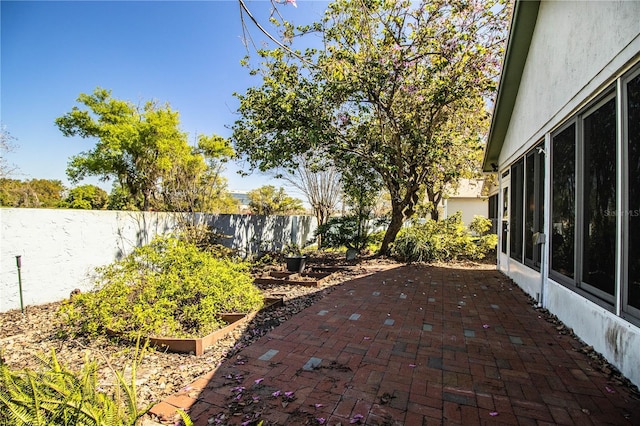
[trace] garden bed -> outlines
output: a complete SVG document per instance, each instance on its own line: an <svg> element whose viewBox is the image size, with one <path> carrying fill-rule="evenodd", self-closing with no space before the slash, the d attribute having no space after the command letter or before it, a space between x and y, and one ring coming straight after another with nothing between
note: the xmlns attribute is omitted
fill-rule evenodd
<svg viewBox="0 0 640 426"><path fill-rule="evenodd" d="M166 351L181 353L191 353L197 356L202 355L207 347L210 347L240 326L245 324L252 320L258 312L246 313L226 313L221 315L222 320L228 325L205 336L200 338L180 338L158 337L149 337L149 343L153 346ZM260 312L274 308L283 306L283 298L266 298L264 306Z"/></svg>
<svg viewBox="0 0 640 426"><path fill-rule="evenodd" d="M313 287L317 287L330 278L333 272L305 272L301 273L281 271L271 271L265 276L255 277L254 282L259 285L262 284L282 284L299 285Z"/></svg>
<svg viewBox="0 0 640 426"><path fill-rule="evenodd" d="M379 259L354 265L350 264L341 272L335 273L318 287L299 286L283 281L273 284L259 285L266 297L284 298L284 305L260 312L250 321L244 321L211 346L205 348L202 356L192 356L184 353L156 350L147 352L137 369L137 387L140 405L146 405L160 400L183 389L188 384L215 368L224 360L236 356L240 350L281 324L331 291L340 283L371 272L386 262ZM114 371L124 371L125 367L130 366L134 351L129 343L103 336L96 337L74 336L60 332L65 328L56 312L60 309L61 302L26 306L24 315L19 309L0 313L0 343L5 351L0 356L13 369L29 368L38 370L42 366L37 355L47 354L54 348L59 360L74 371L79 371L87 356L100 362L98 377L100 387L108 391L113 388ZM337 268L342 260L336 257ZM320 261L327 262L326 256Z"/></svg>

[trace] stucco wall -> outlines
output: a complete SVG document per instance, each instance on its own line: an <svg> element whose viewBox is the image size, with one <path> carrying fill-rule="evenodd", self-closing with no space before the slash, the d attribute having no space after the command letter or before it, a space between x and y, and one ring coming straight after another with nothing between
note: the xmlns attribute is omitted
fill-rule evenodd
<svg viewBox="0 0 640 426"><path fill-rule="evenodd" d="M62 209L0 209L0 311L20 308L16 256L21 256L21 273L24 305L40 304L60 300L69 296L70 292L76 288L86 291L92 287L90 276L95 267L108 264L131 252L134 247L148 243L155 235L169 232L175 228L175 217L167 213L70 210ZM227 246L238 249L244 256L254 253L262 246L272 249L293 242L302 244L311 238L315 229L315 218L307 216L275 216L217 215L200 218L219 232L230 237L221 241Z"/></svg>
<svg viewBox="0 0 640 426"><path fill-rule="evenodd" d="M545 133L557 126L602 87L612 82L616 75L640 50L640 1L543 1L540 5L537 21L508 131L500 157L501 167L509 164L533 145L542 139Z"/></svg>
<svg viewBox="0 0 640 426"><path fill-rule="evenodd" d="M640 329L626 321L613 315L609 311L559 284L549 280L547 290L549 295L545 295L546 306L551 312L555 313L562 322L574 330L577 335L605 357L610 362L614 365L630 380L640 387L640 337Z"/></svg>
<svg viewBox="0 0 640 426"><path fill-rule="evenodd" d="M500 171L504 171L509 165L591 100L632 65L640 52L640 2L626 1L598 1L546 2L542 1L540 7L536 25L513 112L500 157ZM545 307L555 314L582 339L601 353L635 384L640 385L640 351L630 349L640 342L640 329L573 291L545 277L545 286L540 286L538 273L500 254L499 267L532 296L542 293ZM546 206L550 204L549 158L547 156L545 186ZM545 223L549 223L549 209L545 213ZM548 252L544 252L545 264L548 264ZM550 142L547 136L547 153Z"/></svg>
<svg viewBox="0 0 640 426"><path fill-rule="evenodd" d="M486 198L451 198L444 201L444 218L454 215L458 211L462 211L462 220L465 225L468 226L476 215L486 217L488 216L488 202Z"/></svg>

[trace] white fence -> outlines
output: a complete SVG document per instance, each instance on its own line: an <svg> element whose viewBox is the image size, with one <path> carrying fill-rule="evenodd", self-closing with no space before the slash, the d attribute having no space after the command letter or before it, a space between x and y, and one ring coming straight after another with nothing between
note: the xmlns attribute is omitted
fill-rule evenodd
<svg viewBox="0 0 640 426"><path fill-rule="evenodd" d="M63 209L11 209L0 209L0 312L20 308L19 277L16 257L20 256L21 264L20 273L24 306L52 302L69 297L70 292L77 288L85 292L92 287L91 274L96 267L108 264L128 254L136 247L148 243L155 235L170 232L176 227L176 215L169 213L75 210ZM221 241L224 245L236 249L244 256L249 256L263 249L278 249L287 244L294 243L302 245L311 239L316 227L315 218L308 216L201 215L199 219L227 237Z"/></svg>

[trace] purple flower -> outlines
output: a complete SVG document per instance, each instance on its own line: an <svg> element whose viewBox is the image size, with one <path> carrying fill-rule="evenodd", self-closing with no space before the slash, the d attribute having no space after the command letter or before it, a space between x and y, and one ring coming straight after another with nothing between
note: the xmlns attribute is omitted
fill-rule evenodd
<svg viewBox="0 0 640 426"><path fill-rule="evenodd" d="M365 417L361 414L355 414L351 420L350 419L350 424L355 424L360 423L360 421Z"/></svg>
<svg viewBox="0 0 640 426"><path fill-rule="evenodd" d="M314 404L315 409L316 408L320 408L323 407L323 404L318 403Z"/></svg>
<svg viewBox="0 0 640 426"><path fill-rule="evenodd" d="M253 382L255 382L255 384L260 384L264 379L265 378L261 378L257 379Z"/></svg>
<svg viewBox="0 0 640 426"><path fill-rule="evenodd" d="M486 329L490 328L489 324L485 324L484 323L483 328Z"/></svg>
<svg viewBox="0 0 640 426"><path fill-rule="evenodd" d="M497 412L490 412L489 415L493 417L498 416L499 413Z"/></svg>
<svg viewBox="0 0 640 426"><path fill-rule="evenodd" d="M290 398L294 395L294 392L290 391L286 392L284 394L285 397Z"/></svg>
<svg viewBox="0 0 640 426"><path fill-rule="evenodd" d="M277 397L281 395L281 392L282 391L278 390L272 393L272 395L273 397Z"/></svg>
<svg viewBox="0 0 640 426"><path fill-rule="evenodd" d="M320 418L316 418L317 423L321 425L324 424L325 424L326 420L325 418L321 417Z"/></svg>

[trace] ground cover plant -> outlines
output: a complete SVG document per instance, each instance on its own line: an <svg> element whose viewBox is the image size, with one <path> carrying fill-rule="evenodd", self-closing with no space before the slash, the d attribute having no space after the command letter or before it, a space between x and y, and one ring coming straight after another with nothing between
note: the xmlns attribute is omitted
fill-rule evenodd
<svg viewBox="0 0 640 426"><path fill-rule="evenodd" d="M36 370L27 369L13 370L0 361L0 424L21 426L76 425L115 426L136 425L147 412L149 408L139 408L136 389L136 368L145 349L138 346L131 367L130 381L126 379L124 373L114 371L115 385L111 395L100 388L97 375L98 364L95 360L90 361L86 358L81 370L77 372L70 370L59 361L54 350L48 357L40 356L41 367Z"/></svg>
<svg viewBox="0 0 640 426"><path fill-rule="evenodd" d="M442 261L455 260L459 258L466 258L475 260L484 258L488 252L497 246L497 234L486 234L491 227L491 220L477 215L467 229L462 220L460 211L454 215L441 221L435 221L431 219L427 219L422 222L413 222L411 226L406 227L401 230L393 246L392 252L395 257L407 262L432 261Z"/></svg>
<svg viewBox="0 0 640 426"><path fill-rule="evenodd" d="M96 270L96 291L76 295L61 307L60 311L72 334L92 334L113 332L133 340L138 336L187 337L201 337L225 325L220 316L222 313L235 312L245 313L257 310L262 306L263 298L259 289L253 285L253 280L246 263L216 258L209 252L198 249L196 245L171 236L165 236L154 239L149 245L138 248L121 260Z"/></svg>

